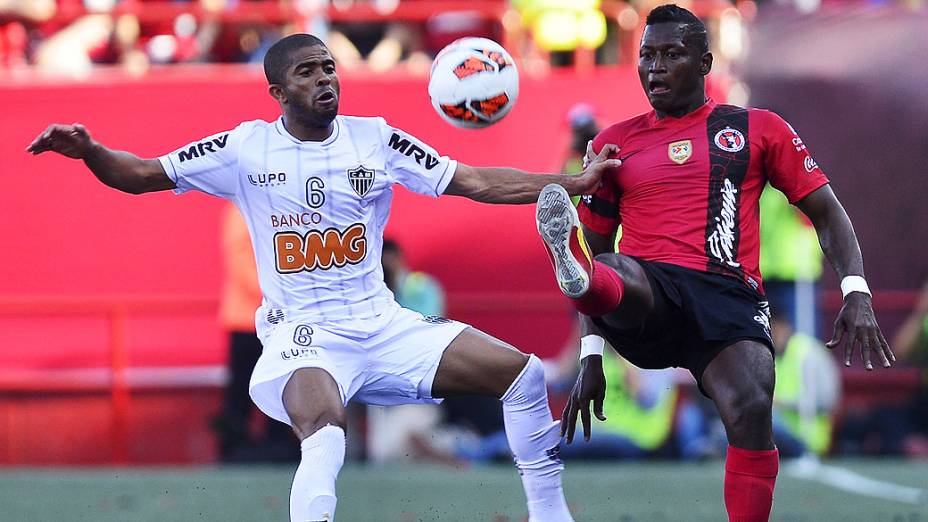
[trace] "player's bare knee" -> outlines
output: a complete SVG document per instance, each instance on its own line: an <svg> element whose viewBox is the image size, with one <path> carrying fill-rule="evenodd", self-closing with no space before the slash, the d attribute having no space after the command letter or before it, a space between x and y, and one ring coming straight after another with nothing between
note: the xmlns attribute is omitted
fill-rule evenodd
<svg viewBox="0 0 928 522"><path fill-rule="evenodd" d="M768 424L772 414L772 393L761 386L752 386L732 394L718 405L723 420L728 427L736 429L749 428Z"/></svg>
<svg viewBox="0 0 928 522"><path fill-rule="evenodd" d="M292 430L301 441L326 426L336 426L346 430L347 426L347 416L346 412L343 408L334 412L327 410L309 414L291 414Z"/></svg>
<svg viewBox="0 0 928 522"><path fill-rule="evenodd" d="M538 357L524 354L521 354L525 356L525 362L520 369L516 376L505 388L498 396L504 403L521 402L527 400L529 395L537 394L542 395L546 392L545 385L545 378L544 365Z"/></svg>
<svg viewBox="0 0 928 522"><path fill-rule="evenodd" d="M495 397L501 398L521 376L525 371L526 366L530 363L530 355L516 351L508 359L505 363L500 365L498 373L498 377L494 378L494 382L490 386L490 394Z"/></svg>

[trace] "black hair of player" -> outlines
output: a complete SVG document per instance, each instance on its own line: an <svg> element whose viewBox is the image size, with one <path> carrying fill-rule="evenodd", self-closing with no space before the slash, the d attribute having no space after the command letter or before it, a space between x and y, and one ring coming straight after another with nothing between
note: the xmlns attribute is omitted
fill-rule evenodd
<svg viewBox="0 0 928 522"><path fill-rule="evenodd" d="M703 22L690 11L675 4L666 4L654 8L648 15L646 21L646 25L653 25L665 23L673 23L680 24L683 31L683 38L684 43L694 45L697 51L701 53L705 53L709 51L709 47L707 30Z"/></svg>
<svg viewBox="0 0 928 522"><path fill-rule="evenodd" d="M298 33L284 37L273 44L266 53L263 64L266 77L269 84L274 84L283 85L285 81L286 72L290 65L290 58L292 51L308 47L321 46L325 47L325 43L320 39L312 35L304 33Z"/></svg>

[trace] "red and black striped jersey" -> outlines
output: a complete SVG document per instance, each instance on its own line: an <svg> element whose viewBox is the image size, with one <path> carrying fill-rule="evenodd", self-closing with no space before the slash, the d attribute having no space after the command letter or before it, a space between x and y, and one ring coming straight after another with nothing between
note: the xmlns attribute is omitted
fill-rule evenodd
<svg viewBox="0 0 928 522"><path fill-rule="evenodd" d="M605 175L601 188L594 194L582 198L578 211L583 225L600 235L611 236L622 225L620 252L647 260L670 263L701 271L722 273L738 277L757 289L762 285L759 270L759 197L767 182L784 193L792 204L826 184L828 180L791 126L776 114L765 110L717 104L711 99L699 109L680 118L667 117L658 119L653 111L610 126L594 138L593 147L597 153L607 143L618 144L623 165Z"/></svg>

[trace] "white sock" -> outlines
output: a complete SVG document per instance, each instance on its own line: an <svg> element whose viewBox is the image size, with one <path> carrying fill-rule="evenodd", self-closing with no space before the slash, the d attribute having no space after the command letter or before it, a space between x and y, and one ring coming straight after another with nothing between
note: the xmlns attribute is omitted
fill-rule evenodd
<svg viewBox="0 0 928 522"><path fill-rule="evenodd" d="M503 403L503 415L507 438L523 483L526 494L530 522L572 522L561 485L561 474L563 467L560 457L560 442L559 423L553 420L549 407L544 379L544 365L538 358L531 355L525 367L501 399Z"/></svg>
<svg viewBox="0 0 928 522"><path fill-rule="evenodd" d="M302 458L294 476L290 497L290 522L331 522L335 521L336 493L335 488L337 476L344 462L346 446L345 432L339 426L327 425L303 440L301 444Z"/></svg>

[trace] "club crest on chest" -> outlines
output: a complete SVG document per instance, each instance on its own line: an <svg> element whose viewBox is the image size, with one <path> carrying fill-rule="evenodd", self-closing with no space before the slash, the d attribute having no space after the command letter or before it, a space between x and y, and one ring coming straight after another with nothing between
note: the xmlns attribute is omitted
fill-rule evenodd
<svg viewBox="0 0 928 522"><path fill-rule="evenodd" d="M691 140L681 140L669 144L668 149L668 155L671 160L678 164L682 164L688 160L692 156L693 148Z"/></svg>
<svg viewBox="0 0 928 522"><path fill-rule="evenodd" d="M354 191L361 197L365 196L369 192L373 185L376 172L361 165L355 168L347 170L347 177L350 184Z"/></svg>

